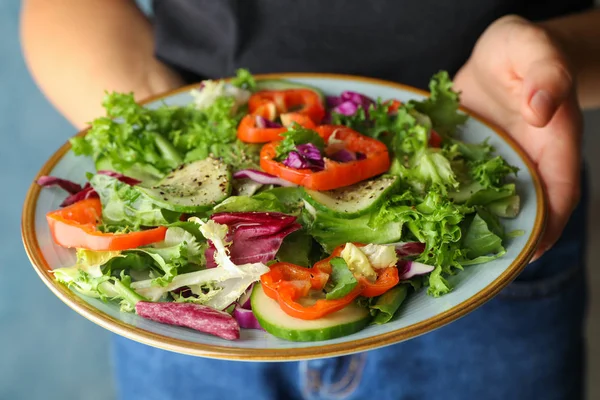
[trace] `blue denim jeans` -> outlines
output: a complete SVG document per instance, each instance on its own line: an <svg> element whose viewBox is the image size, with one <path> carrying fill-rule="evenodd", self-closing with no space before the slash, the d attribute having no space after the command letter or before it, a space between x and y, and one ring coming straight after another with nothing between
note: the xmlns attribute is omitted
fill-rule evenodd
<svg viewBox="0 0 600 400"><path fill-rule="evenodd" d="M472 399L549 400L576 400L584 397L584 321L586 298L584 259L587 197L584 189L584 196L559 242L544 257L528 266L522 274L496 297L477 310L445 327L409 341L381 349L344 357L300 362L276 363L246 363L195 358L159 350L118 337L114 341L114 356L119 397L126 400L238 399L395 399L410 400L423 399L468 400Z"/></svg>

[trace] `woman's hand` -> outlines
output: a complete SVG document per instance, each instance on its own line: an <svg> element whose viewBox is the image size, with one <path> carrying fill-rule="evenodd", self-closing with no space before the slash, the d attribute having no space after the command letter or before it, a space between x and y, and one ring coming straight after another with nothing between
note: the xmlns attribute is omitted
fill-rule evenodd
<svg viewBox="0 0 600 400"><path fill-rule="evenodd" d="M578 201L580 194L580 183L582 116L575 91L574 74L566 55L548 32L539 26L517 16L506 16L491 24L479 39L470 58L455 76L455 87L462 92L461 101L465 106L493 122L511 134L522 146L537 166L547 193L549 209L547 226L535 258L540 256L557 241Z"/></svg>

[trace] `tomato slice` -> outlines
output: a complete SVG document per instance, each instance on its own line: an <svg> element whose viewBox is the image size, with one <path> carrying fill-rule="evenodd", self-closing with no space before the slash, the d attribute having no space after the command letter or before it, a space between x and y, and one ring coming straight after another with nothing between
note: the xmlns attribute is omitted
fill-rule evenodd
<svg viewBox="0 0 600 400"><path fill-rule="evenodd" d="M55 242L61 246L69 248L79 248L100 251L113 251L130 249L162 241L165 236L167 228L163 226L147 230L122 234L104 233L97 230L97 225L101 218L102 208L100 200L96 198L92 198L79 201L67 207L51 212L46 215L51 234Z"/></svg>
<svg viewBox="0 0 600 400"><path fill-rule="evenodd" d="M386 146L382 142L359 133L345 126L321 125L314 130L327 142L335 132L335 138L343 142L343 147L351 151L359 152L365 155L364 159L344 163L326 159L324 170L316 172L308 169L297 169L286 166L282 163L275 160L278 142L272 142L263 146L260 156L260 166L266 172L296 184L315 190L329 190L347 186L386 172L390 166L389 154Z"/></svg>

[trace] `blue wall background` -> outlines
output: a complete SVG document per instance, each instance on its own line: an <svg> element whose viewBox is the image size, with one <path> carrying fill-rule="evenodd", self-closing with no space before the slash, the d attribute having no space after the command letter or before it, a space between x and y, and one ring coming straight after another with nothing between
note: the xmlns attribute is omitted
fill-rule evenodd
<svg viewBox="0 0 600 400"><path fill-rule="evenodd" d="M32 179L47 158L75 132L74 128L55 111L39 91L30 77L22 58L18 40L18 19L20 4L19 0L0 0L0 180L2 184L0 245L0 399L14 399L109 400L115 397L108 350L110 333L81 317L57 299L43 284L32 269L23 249L20 236L20 215L25 194Z"/></svg>

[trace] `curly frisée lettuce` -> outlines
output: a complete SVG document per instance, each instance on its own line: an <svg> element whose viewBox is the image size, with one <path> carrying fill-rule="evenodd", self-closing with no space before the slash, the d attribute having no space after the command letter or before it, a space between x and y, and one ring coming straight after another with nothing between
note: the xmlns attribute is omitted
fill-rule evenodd
<svg viewBox="0 0 600 400"><path fill-rule="evenodd" d="M441 71L434 75L429 84L430 95L427 99L420 101L412 101L416 110L426 115L431 119L433 129L442 134L452 136L456 131L456 129L467 121L468 116L459 110L460 100L459 93L455 92L452 87L452 82L447 71Z"/></svg>
<svg viewBox="0 0 600 400"><path fill-rule="evenodd" d="M97 252L82 250L78 250L77 254L78 258L76 266L59 268L52 271L56 279L62 283L84 295L91 297L98 298L103 301L113 300L111 301L119 300L122 312L129 312L133 311L137 302L145 300L143 297L131 289L131 277L122 273L118 276L113 276L109 268L102 267L108 265L109 261L117 257L121 257L120 252Z"/></svg>
<svg viewBox="0 0 600 400"><path fill-rule="evenodd" d="M200 303L222 311L241 297L251 284L259 280L260 276L269 270L264 263L249 263L241 265L234 264L230 259L227 248L231 245L225 241L228 230L227 226L219 224L211 220L205 222L193 216L190 220L200 225L200 229L205 238L211 241L216 250L214 256L217 267L189 273L177 275L167 284L163 286L154 285L151 280L133 282L132 287L136 292L152 301L157 301L170 292L185 286L191 289L196 296L192 296L184 298L179 298L179 301L187 301Z"/></svg>
<svg viewBox="0 0 600 400"><path fill-rule="evenodd" d="M163 287L175 277L181 268L197 269L204 264L204 253L207 243L198 243L197 238L180 227L171 227L167 231L164 241L152 246L122 251L96 251L77 249L77 263L73 266L53 270L56 279L83 294L93 297L99 298L104 301L109 300L122 299L122 309L132 311L135 304L130 301L136 296L129 285L131 281L131 275L150 277L153 285Z"/></svg>
<svg viewBox="0 0 600 400"><path fill-rule="evenodd" d="M449 161L439 150L426 148L421 150L414 155L412 169L408 171L407 179L414 181L415 187L423 191L425 187L430 187L434 186L444 193L447 191L447 188L456 188L459 184L457 182Z"/></svg>
<svg viewBox="0 0 600 400"><path fill-rule="evenodd" d="M257 166L260 147L255 145L248 145L239 141L236 134L237 126L242 116L249 92L231 85L224 85L222 81L205 81L204 86L207 90L199 89L200 107L195 103L188 106L171 106L164 104L158 107L148 108L137 104L132 93L107 93L102 105L106 110L106 116L98 118L91 122L90 131L84 136L71 139L72 151L77 155L91 156L95 162L97 169L110 169L140 180L148 184L154 183L183 162L190 162L213 156L222 159L234 169L252 168ZM247 72L239 71L237 77L243 78Z"/></svg>

